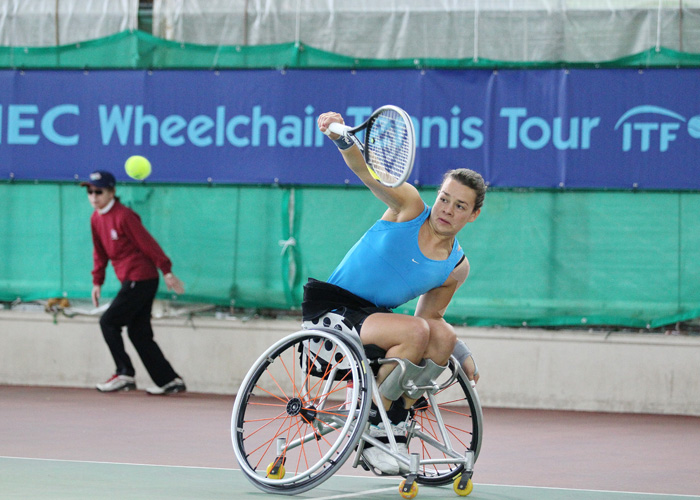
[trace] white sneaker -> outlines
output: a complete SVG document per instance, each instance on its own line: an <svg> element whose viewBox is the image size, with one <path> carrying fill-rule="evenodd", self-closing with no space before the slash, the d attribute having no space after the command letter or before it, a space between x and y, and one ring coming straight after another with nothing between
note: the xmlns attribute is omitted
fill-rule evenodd
<svg viewBox="0 0 700 500"><path fill-rule="evenodd" d="M401 472L409 472L409 467L396 459L395 457L373 446L363 449L363 458L365 462L387 475L397 475ZM370 436L374 437L383 442L388 443L387 433L382 422L378 426L370 425L369 432ZM395 437L406 437L406 425L404 421L390 427ZM397 442L397 452L409 459L409 452L406 443L402 442Z"/></svg>
<svg viewBox="0 0 700 500"><path fill-rule="evenodd" d="M398 475L400 470L398 461L392 456L376 447L372 446L363 450L362 457L367 464L385 474L390 475Z"/></svg>
<svg viewBox="0 0 700 500"><path fill-rule="evenodd" d="M408 422L406 421L399 422L401 423L391 425L392 432L397 440L397 452L401 455L410 460L410 454L406 442L399 442L398 439L401 438L405 439L407 436L407 432ZM409 473L409 466L400 461L397 460L401 473Z"/></svg>
<svg viewBox="0 0 700 500"><path fill-rule="evenodd" d="M96 388L101 392L111 392L135 390L136 389L136 385L134 377L123 375L119 375L115 374L105 382L96 384Z"/></svg>
<svg viewBox="0 0 700 500"><path fill-rule="evenodd" d="M398 453L408 459L410 464L410 454L406 443L399 442L397 445L397 449ZM410 471L409 465L403 463L397 460L400 469L400 473L405 474L409 473Z"/></svg>
<svg viewBox="0 0 700 500"><path fill-rule="evenodd" d="M152 387L146 389L147 393L153 395L164 395L182 392L186 392L186 387L184 381L179 377L174 379L170 382L161 387L156 386Z"/></svg>

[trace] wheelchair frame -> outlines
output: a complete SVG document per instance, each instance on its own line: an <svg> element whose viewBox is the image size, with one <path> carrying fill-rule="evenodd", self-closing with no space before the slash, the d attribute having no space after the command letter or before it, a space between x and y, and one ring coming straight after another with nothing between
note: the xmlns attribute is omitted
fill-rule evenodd
<svg viewBox="0 0 700 500"><path fill-rule="evenodd" d="M386 429L390 429L390 422L382 404L372 368L379 364L393 362L403 371L403 360L390 358L368 361L358 336L348 333L336 325L332 327L317 326L300 330L276 342L257 359L242 382L234 403L231 422L231 435L234 452L243 473L257 488L269 493L295 495L316 487L331 476L357 451L351 466L371 470L361 457L366 442L390 454L409 470L398 489L402 497L411 499L417 495L418 484L439 485L453 483L454 492L463 497L471 492L473 467L480 451L483 429L483 415L477 393L454 357L450 360L449 369L430 386L418 387L402 383L404 389L422 389L426 393L414 404L407 434L407 447L413 443L420 453L411 452L409 459L398 453L395 438L391 432L387 433L388 444L369 435L369 414L373 398Z"/></svg>

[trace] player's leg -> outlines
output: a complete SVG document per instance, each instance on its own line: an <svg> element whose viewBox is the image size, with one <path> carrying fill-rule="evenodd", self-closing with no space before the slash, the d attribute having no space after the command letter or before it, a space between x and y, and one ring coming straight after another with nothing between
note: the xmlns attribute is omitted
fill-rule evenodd
<svg viewBox="0 0 700 500"><path fill-rule="evenodd" d="M158 286L158 279L135 282L130 291L134 304L134 308L127 326L129 337L151 378L159 388L164 387L177 379L181 380L168 361L155 341L151 323L151 312L153 303ZM184 383L182 383L172 392L184 392ZM154 389L149 388L149 392L161 394L161 392Z"/></svg>
<svg viewBox="0 0 700 500"><path fill-rule="evenodd" d="M456 333L453 327L448 323L442 319L426 319L430 331L428 345L424 353L424 358L429 359L440 365L446 365L454 349L457 339Z"/></svg>
<svg viewBox="0 0 700 500"><path fill-rule="evenodd" d="M428 323L421 318L399 314L385 313L374 313L367 317L361 325L360 337L364 345L374 344L387 352L385 358L405 359L404 369L409 372L405 375L411 377L413 372L419 368L430 339ZM389 426L385 425L377 408L370 415L370 435L384 442L388 442L387 433L391 432L398 446L398 453L408 456L406 444L406 422L410 412L403 402L400 377L401 371L395 363L387 363L380 366L377 375L377 381L382 405L386 411L390 422ZM363 453L363 459L369 465L387 474L397 474L405 468L393 456L366 443Z"/></svg>
<svg viewBox="0 0 700 500"><path fill-rule="evenodd" d="M389 313L375 313L367 317L362 324L361 337L363 344L373 344L385 350L387 358L396 358L405 359L416 365L420 363L430 342L430 329L427 321L419 317ZM385 364L378 370L377 381L379 386L396 367L392 364ZM391 402L386 401L386 408Z"/></svg>
<svg viewBox="0 0 700 500"><path fill-rule="evenodd" d="M417 386L430 386L445 369L455 347L456 341L456 333L453 327L442 319L427 319L426 321L429 327L430 335L428 345L424 353L424 358L421 362L422 371L419 372L413 380ZM423 393L420 389L415 391L408 391L404 396L404 404L405 408L410 408L413 404Z"/></svg>
<svg viewBox="0 0 700 500"><path fill-rule="evenodd" d="M135 371L129 356L125 351L122 330L128 321L132 312L133 305L126 285L122 287L108 309L104 312L99 321L101 331L115 363L115 374L105 382L97 384L97 389L103 392L111 392L135 389L136 385L134 379Z"/></svg>

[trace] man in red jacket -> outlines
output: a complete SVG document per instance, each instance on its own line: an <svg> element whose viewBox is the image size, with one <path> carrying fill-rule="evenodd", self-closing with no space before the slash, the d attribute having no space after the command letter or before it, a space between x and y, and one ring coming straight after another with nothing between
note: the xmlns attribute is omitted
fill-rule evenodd
<svg viewBox="0 0 700 500"><path fill-rule="evenodd" d="M125 325L133 345L156 386L147 389L148 394L162 395L186 391L186 387L180 376L175 372L155 341L151 323L151 309L158 287L159 279L158 268L162 271L167 288L179 294L185 293L183 284L171 271L172 264L157 242L142 224L139 215L121 203L115 193L116 179L110 172L96 171L91 174L88 181L80 183L87 188L88 199L95 210L91 217L91 224L94 253L92 301L98 307L107 264L111 260L117 277L123 286L100 320L102 332L116 365L116 372L109 380L96 386L100 392L126 391L136 389L135 370L125 349L121 333Z"/></svg>

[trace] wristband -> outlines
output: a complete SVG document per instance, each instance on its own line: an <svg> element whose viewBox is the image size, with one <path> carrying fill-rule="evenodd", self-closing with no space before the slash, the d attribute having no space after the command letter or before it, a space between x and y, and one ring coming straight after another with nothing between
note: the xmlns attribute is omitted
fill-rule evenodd
<svg viewBox="0 0 700 500"><path fill-rule="evenodd" d="M165 273L164 278L167 278L165 279L170 278L174 277L173 276L173 273L171 272L166 274Z"/></svg>
<svg viewBox="0 0 700 500"><path fill-rule="evenodd" d="M354 142L349 137L347 138L343 136L341 136L337 139L332 139L332 140L338 148L339 150L343 151L348 149L354 145Z"/></svg>

